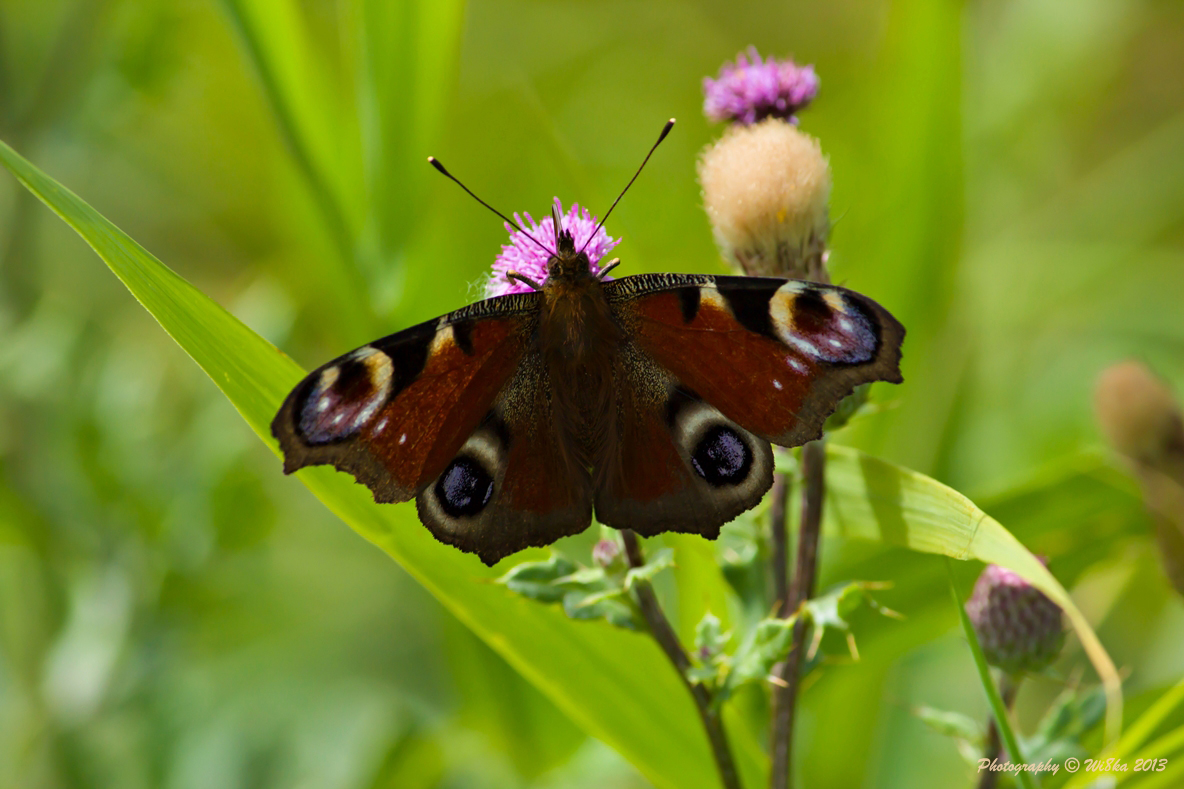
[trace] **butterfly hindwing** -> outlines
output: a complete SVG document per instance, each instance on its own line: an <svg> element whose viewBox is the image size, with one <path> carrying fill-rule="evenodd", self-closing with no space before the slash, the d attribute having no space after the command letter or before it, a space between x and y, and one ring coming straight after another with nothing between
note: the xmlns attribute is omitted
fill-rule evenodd
<svg viewBox="0 0 1184 789"><path fill-rule="evenodd" d="M605 284L605 294L632 341L685 388L750 432L779 445L796 446L821 436L823 424L844 396L861 384L877 380L900 383L899 361L904 329L889 313L869 298L840 287L784 279L698 275L650 274L624 278Z"/></svg>
<svg viewBox="0 0 1184 789"><path fill-rule="evenodd" d="M554 427L550 382L537 352L525 355L513 379L499 397L482 425L468 438L438 478L426 486L416 499L420 518L439 540L476 554L488 565L527 547L547 545L564 536L581 532L590 524L592 508L591 482L587 469L572 468L563 461Z"/></svg>
<svg viewBox="0 0 1184 789"><path fill-rule="evenodd" d="M491 406L514 374L527 350L538 310L538 293L513 295L481 302L376 341L332 361L312 372L289 394L272 423L272 434L278 439L285 458L285 474L306 466L327 464L350 473L371 489L377 502L407 501L440 475L490 411Z"/></svg>
<svg viewBox="0 0 1184 789"><path fill-rule="evenodd" d="M694 533L714 539L722 525L756 504L773 483L773 459L770 443L748 431L687 390L635 347L625 349L618 381L619 442L620 472L599 476L595 504L598 521L617 528L630 528L648 537L666 531Z"/></svg>

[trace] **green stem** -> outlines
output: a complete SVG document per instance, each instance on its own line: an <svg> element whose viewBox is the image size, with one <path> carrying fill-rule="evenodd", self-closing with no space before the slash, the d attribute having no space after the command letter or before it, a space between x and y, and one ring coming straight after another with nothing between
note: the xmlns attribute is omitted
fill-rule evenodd
<svg viewBox="0 0 1184 789"><path fill-rule="evenodd" d="M981 683L989 701L1003 744L1011 762L1016 765L1026 764L1007 713L1007 707L991 675L990 669L957 589L950 559L945 558L951 590L959 615L961 623L979 673ZM1024 789L1037 789L1031 773L1019 769L1014 774L1016 782Z"/></svg>
<svg viewBox="0 0 1184 789"><path fill-rule="evenodd" d="M796 562L792 585L783 607L783 616L790 616L813 595L816 579L825 486L825 443L820 440L807 443L802 450L802 505ZM770 789L789 789L792 785L792 749L797 697L800 683L801 664L808 628L804 618L795 623L793 634L793 647L777 673L778 683L773 691L774 702L771 741Z"/></svg>
<svg viewBox="0 0 1184 789"><path fill-rule="evenodd" d="M735 763L727 738L718 706L713 703L712 695L706 687L689 679L688 674L691 663L676 634L662 610L659 602L648 581L637 581L633 587L641 612L653 636L670 660L694 700L709 741L712 752L724 789L742 789ZM645 562L638 537L632 530L620 530L630 566L636 568L644 566Z"/></svg>
<svg viewBox="0 0 1184 789"><path fill-rule="evenodd" d="M984 758L994 762L1001 754L1000 730L995 717L991 716L988 721L987 734L987 743L984 750ZM1022 677L1003 674L1001 682L1001 694L1004 705L1010 714L1018 691L1018 686ZM979 789L994 789L997 783L999 772L985 770L980 773Z"/></svg>

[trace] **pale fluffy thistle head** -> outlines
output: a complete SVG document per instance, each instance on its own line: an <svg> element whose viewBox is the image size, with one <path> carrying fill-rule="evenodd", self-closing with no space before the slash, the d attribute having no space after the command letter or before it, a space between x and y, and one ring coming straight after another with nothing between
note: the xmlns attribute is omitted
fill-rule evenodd
<svg viewBox="0 0 1184 789"><path fill-rule="evenodd" d="M704 203L718 245L726 258L752 276L777 276L826 281L825 248L829 228L828 203L832 182L828 163L817 140L781 119L771 118L753 125L735 125L701 155L698 168Z"/></svg>

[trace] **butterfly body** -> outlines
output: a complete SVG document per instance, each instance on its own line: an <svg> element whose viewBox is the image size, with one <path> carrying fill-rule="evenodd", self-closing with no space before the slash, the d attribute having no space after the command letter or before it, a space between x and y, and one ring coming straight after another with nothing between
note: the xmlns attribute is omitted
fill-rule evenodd
<svg viewBox="0 0 1184 789"><path fill-rule="evenodd" d="M620 348L626 337L608 306L601 278L591 272L589 262L584 253L576 251L570 235L561 234L548 266L548 276L540 294L539 322L532 350L540 356L546 371L546 390L549 394L554 436L566 471L578 477L580 469L596 469L601 477L613 470L616 453L616 412L613 394L619 375Z"/></svg>
<svg viewBox="0 0 1184 789"><path fill-rule="evenodd" d="M601 523L650 535L670 530L717 537L720 526L757 503L773 482L771 442L792 447L820 436L824 420L855 386L874 380L900 381L899 361L904 329L874 301L842 288L790 280L648 273L604 282L566 233L560 233L541 290L489 299L366 345L315 370L291 392L272 424L289 473L307 465L329 464L354 475L381 502L416 500L419 517L439 540L476 554L488 564L530 545L543 545L588 527L594 511Z"/></svg>

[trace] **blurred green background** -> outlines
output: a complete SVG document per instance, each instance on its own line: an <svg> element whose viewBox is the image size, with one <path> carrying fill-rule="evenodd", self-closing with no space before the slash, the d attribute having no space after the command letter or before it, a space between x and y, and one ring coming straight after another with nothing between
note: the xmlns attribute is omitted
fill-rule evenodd
<svg viewBox="0 0 1184 789"><path fill-rule="evenodd" d="M747 45L816 65L823 92L801 121L832 159L833 277L881 301L906 324L905 386L875 391L882 406L837 439L932 475L971 496L1036 551L1046 554L1128 676L1128 719L1184 674L1184 609L1160 571L1133 483L1105 464L1090 410L1091 383L1105 364L1135 355L1184 392L1184 5L1164 0L777 3L555 2L390 3L362 0L0 0L0 137L84 198L169 265L306 366L474 299L504 236L501 224L423 162L432 153L500 210L544 214L553 195L604 212L668 116L680 122L610 221L625 272L723 271L698 199L693 160L718 131L702 120L700 80ZM391 561L335 519L259 443L219 392L67 227L8 177L0 177L0 787L647 787L619 755L586 736ZM860 622L861 663L829 667L805 690L798 744L804 786L883 787L970 785L974 777L950 741L928 730L910 711L920 703L986 715L937 558L831 539L824 548L823 585L849 577L896 581L883 600L909 620ZM1062 685L1041 679L1020 694L1019 719L1030 726ZM1084 663L1073 640L1061 666L1066 677Z"/></svg>

